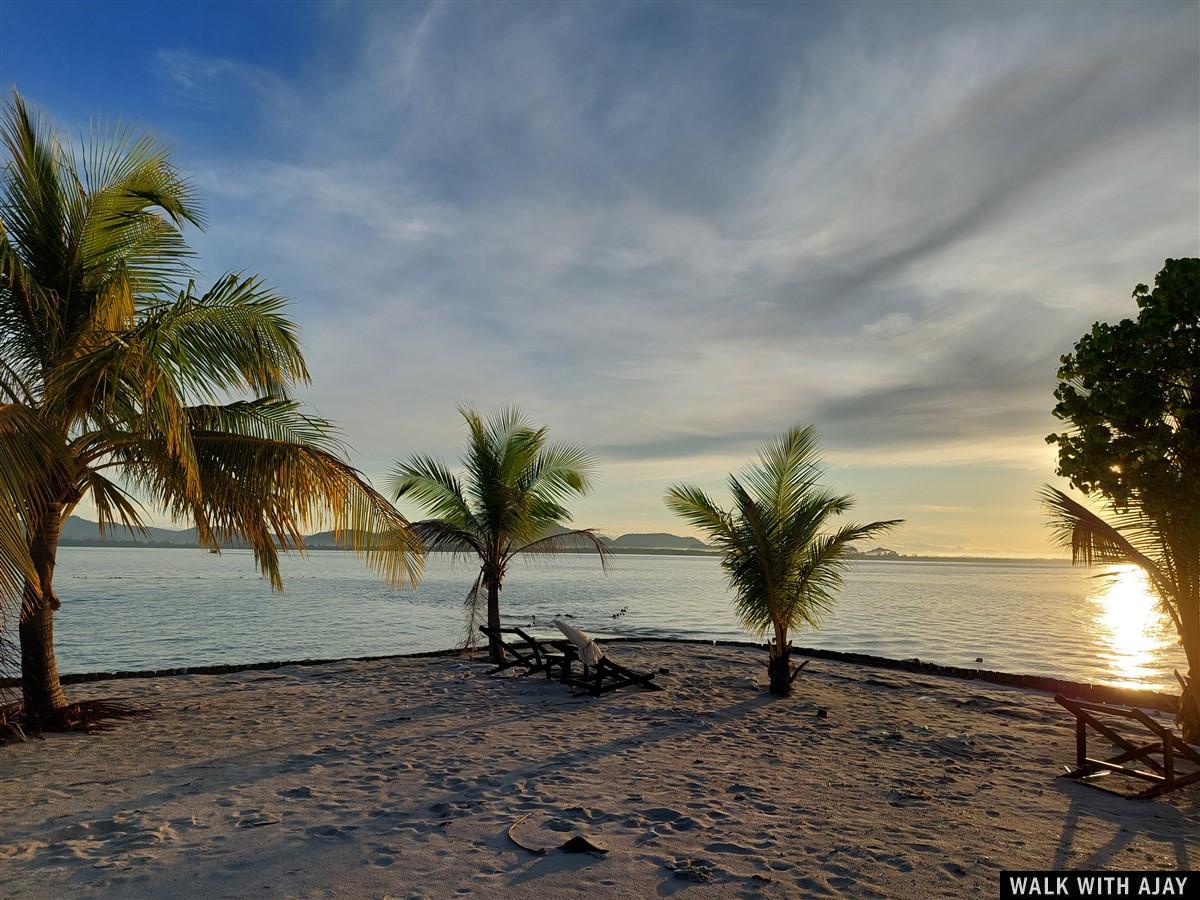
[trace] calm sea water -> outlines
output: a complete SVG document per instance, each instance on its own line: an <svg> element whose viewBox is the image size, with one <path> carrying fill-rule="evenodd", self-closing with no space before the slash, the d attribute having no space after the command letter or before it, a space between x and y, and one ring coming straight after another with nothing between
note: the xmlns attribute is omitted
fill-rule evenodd
<svg viewBox="0 0 1200 900"><path fill-rule="evenodd" d="M286 592L276 595L254 569L249 552L63 547L55 583L64 605L56 621L60 667L68 673L291 659L393 654L441 649L462 643L463 598L477 571L439 556L430 560L422 586L415 590L389 590L347 553L327 550L285 562ZM1102 580L1063 563L860 562L821 631L796 634L795 644L969 666L1024 673L1053 675L1079 680L1173 689L1172 669L1185 667L1182 652L1135 570ZM564 556L551 564L517 564L511 569L500 601L506 621L546 631L555 615L572 614L575 624L598 635L697 637L708 639L749 639L736 622L716 558L621 554L605 576L593 558Z"/></svg>

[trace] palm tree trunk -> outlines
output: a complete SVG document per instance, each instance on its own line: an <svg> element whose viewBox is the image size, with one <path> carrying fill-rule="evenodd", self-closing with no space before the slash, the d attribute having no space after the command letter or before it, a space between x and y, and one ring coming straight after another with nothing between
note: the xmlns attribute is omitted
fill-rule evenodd
<svg viewBox="0 0 1200 900"><path fill-rule="evenodd" d="M785 645L783 649L777 652L773 650L768 664L769 678L769 690L771 694L781 697L787 696L791 693L790 647Z"/></svg>
<svg viewBox="0 0 1200 900"><path fill-rule="evenodd" d="M1181 698L1181 708L1180 719L1184 740L1191 744L1200 745L1200 668L1192 665L1189 677L1189 688Z"/></svg>
<svg viewBox="0 0 1200 900"><path fill-rule="evenodd" d="M22 672L23 715L28 722L34 723L52 720L68 704L58 674L53 637L53 617L59 603L53 591L53 580L58 542L61 529L61 517L56 510L47 512L36 520L37 524L30 536L30 551L38 579L38 584L26 583L19 626Z"/></svg>
<svg viewBox="0 0 1200 900"><path fill-rule="evenodd" d="M498 630L501 626L499 606L499 581L490 577L487 581L487 611L488 627L491 634L489 641L489 657L492 662L499 664L502 660L502 651L500 643Z"/></svg>
<svg viewBox="0 0 1200 900"><path fill-rule="evenodd" d="M1181 635L1189 665L1188 683L1181 695L1179 720L1181 724L1184 740L1189 743L1200 744L1200 624L1193 622L1190 629L1185 619Z"/></svg>
<svg viewBox="0 0 1200 900"><path fill-rule="evenodd" d="M774 642L770 645L770 655L768 664L769 684L769 690L772 695L782 697L787 696L791 693L792 675L790 668L790 661L791 645L787 638L786 630L776 625L775 630Z"/></svg>

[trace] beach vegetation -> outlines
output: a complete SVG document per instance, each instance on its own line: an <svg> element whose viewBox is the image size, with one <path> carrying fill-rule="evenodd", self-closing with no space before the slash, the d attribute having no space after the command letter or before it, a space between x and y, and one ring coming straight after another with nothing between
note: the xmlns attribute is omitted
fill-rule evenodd
<svg viewBox="0 0 1200 900"><path fill-rule="evenodd" d="M1054 415L1071 426L1069 430L1049 435L1047 440L1058 447L1058 473L1099 510L1054 487L1042 491L1053 531L1079 564L1133 564L1144 570L1154 593L1177 630L1190 670L1181 680L1180 716L1186 741L1200 743L1200 259L1172 259L1157 274L1153 288L1139 283L1133 293L1139 314L1114 324L1097 322L1061 360Z"/></svg>
<svg viewBox="0 0 1200 900"><path fill-rule="evenodd" d="M531 424L517 408L504 408L485 418L474 410L463 406L459 411L467 427L467 446L461 458L462 472L457 474L444 461L420 454L394 464L389 491L396 500L412 500L432 517L412 524L415 531L430 552L446 552L478 561L479 571L466 596L466 644L472 647L483 617L494 637L488 643L491 660L499 662L502 653L495 632L501 626L499 596L511 563L519 556L538 558L582 550L595 553L604 569L611 551L595 530L567 528L572 516L566 504L570 499L584 496L592 490L595 465L591 453L578 445L548 442L548 428Z"/></svg>
<svg viewBox="0 0 1200 900"><path fill-rule="evenodd" d="M204 225L193 187L171 163L169 150L152 137L123 128L98 128L76 148L62 140L14 93L3 114L0 136L7 154L0 183L0 596L10 604L0 621L0 638L19 637L24 722L45 728L86 721L64 695L54 653L54 619L61 605L53 583L61 526L81 502L91 506L101 527L143 528L148 505L173 519L194 523L201 544L216 549L236 538L249 544L257 566L276 589L282 587L280 553L305 549L304 535L324 523L390 581L415 583L421 568L420 543L401 514L353 468L332 424L305 411L291 393L310 379L294 322L285 315L286 300L255 275L227 274L200 289L183 229Z"/></svg>
<svg viewBox="0 0 1200 900"><path fill-rule="evenodd" d="M788 695L799 668L791 668L791 632L804 627L819 628L822 616L833 606L845 573L854 560L853 542L874 538L895 528L902 520L877 521L863 524L836 521L855 505L853 496L834 492L819 484L823 474L815 429L799 426L759 449L758 460L740 476L731 474L727 481L733 509L723 509L701 488L683 483L671 487L665 498L668 508L704 534L709 544L721 552L721 563L733 591L735 609L743 627L769 639L768 677L771 694Z"/></svg>

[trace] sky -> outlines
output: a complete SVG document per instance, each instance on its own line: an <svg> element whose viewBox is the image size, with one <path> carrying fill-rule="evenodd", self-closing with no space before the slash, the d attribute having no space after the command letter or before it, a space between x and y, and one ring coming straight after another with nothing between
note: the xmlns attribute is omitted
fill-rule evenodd
<svg viewBox="0 0 1200 900"><path fill-rule="evenodd" d="M686 531L661 502L672 482L696 482L722 497L726 473L743 468L759 444L795 424L813 424L822 438L831 486L857 494L856 518L905 518L886 544L907 553L1052 556L1036 490L1054 479L1052 396L1058 359L1095 320L1117 320L1136 311L1129 294L1169 258L1200 255L1200 7L1195 2L939 4L911 3L63 3L2 0L0 76L70 136L118 119L164 138L204 199L208 230L189 234L206 280L228 271L256 272L291 299L315 381L302 398L341 426L357 465L375 480L410 452L456 457L464 438L456 406L517 404L556 438L590 446L600 463L597 491L575 506L575 523L607 532Z"/></svg>

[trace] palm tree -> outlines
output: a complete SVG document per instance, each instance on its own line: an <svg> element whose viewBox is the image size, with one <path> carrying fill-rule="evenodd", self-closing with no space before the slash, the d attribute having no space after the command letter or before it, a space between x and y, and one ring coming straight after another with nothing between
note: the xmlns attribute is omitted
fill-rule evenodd
<svg viewBox="0 0 1200 900"><path fill-rule="evenodd" d="M1047 486L1041 495L1050 516L1050 524L1061 546L1071 549L1073 563L1081 564L1133 564L1144 571L1161 605L1173 622L1184 648L1190 673L1183 679L1179 716L1185 741L1200 744L1200 523L1192 516L1174 513L1167 507L1152 513L1136 494L1119 509L1109 502L1107 520L1060 490Z"/></svg>
<svg viewBox="0 0 1200 900"><path fill-rule="evenodd" d="M23 709L25 720L47 726L65 721L68 705L58 677L53 640L54 613L61 607L52 583L61 525L82 500L90 500L102 529L116 524L143 529L143 498L174 518L194 521L202 543L214 549L237 536L250 543L258 568L280 589L279 551L304 550L304 534L324 522L392 582L415 582L420 570L419 542L403 517L352 468L329 422L304 413L289 391L309 379L294 324L283 315L285 300L253 277L226 275L198 294L181 228L203 223L188 183L169 162L167 151L152 138L123 131L95 136L77 153L65 148L14 93L0 124L0 136L9 156L0 185L0 596L19 606ZM11 640L12 610L0 625Z"/></svg>
<svg viewBox="0 0 1200 900"><path fill-rule="evenodd" d="M434 517L412 525L428 551L441 551L477 558L481 569L467 595L466 639L469 647L474 639L482 599L485 595L488 629L500 628L499 596L510 562L519 554L550 554L582 548L595 550L605 571L610 551L592 529L563 529L572 516L563 504L569 497L586 495L592 487L593 459L588 451L575 445L547 444L547 427L532 427L517 409L502 409L485 421L474 409L459 408L468 428L468 447L461 459L465 477L454 474L444 462L422 455L395 464L390 489L395 499L410 498ZM499 662L501 650L494 637L489 643L491 658Z"/></svg>
<svg viewBox="0 0 1200 900"><path fill-rule="evenodd" d="M833 493L817 485L821 472L815 429L797 427L760 449L758 463L750 467L742 478L729 475L729 489L735 505L731 512L721 508L699 487L683 484L673 486L664 498L669 509L703 532L722 555L722 566L735 593L735 609L743 626L761 636L770 632L768 672L771 694L786 696L799 669L791 671L789 630L806 626L819 627L821 616L830 608L851 559L848 547L852 542L879 535L900 524L902 520L879 521L866 524L845 524L827 532L827 522L853 508L853 496Z"/></svg>

